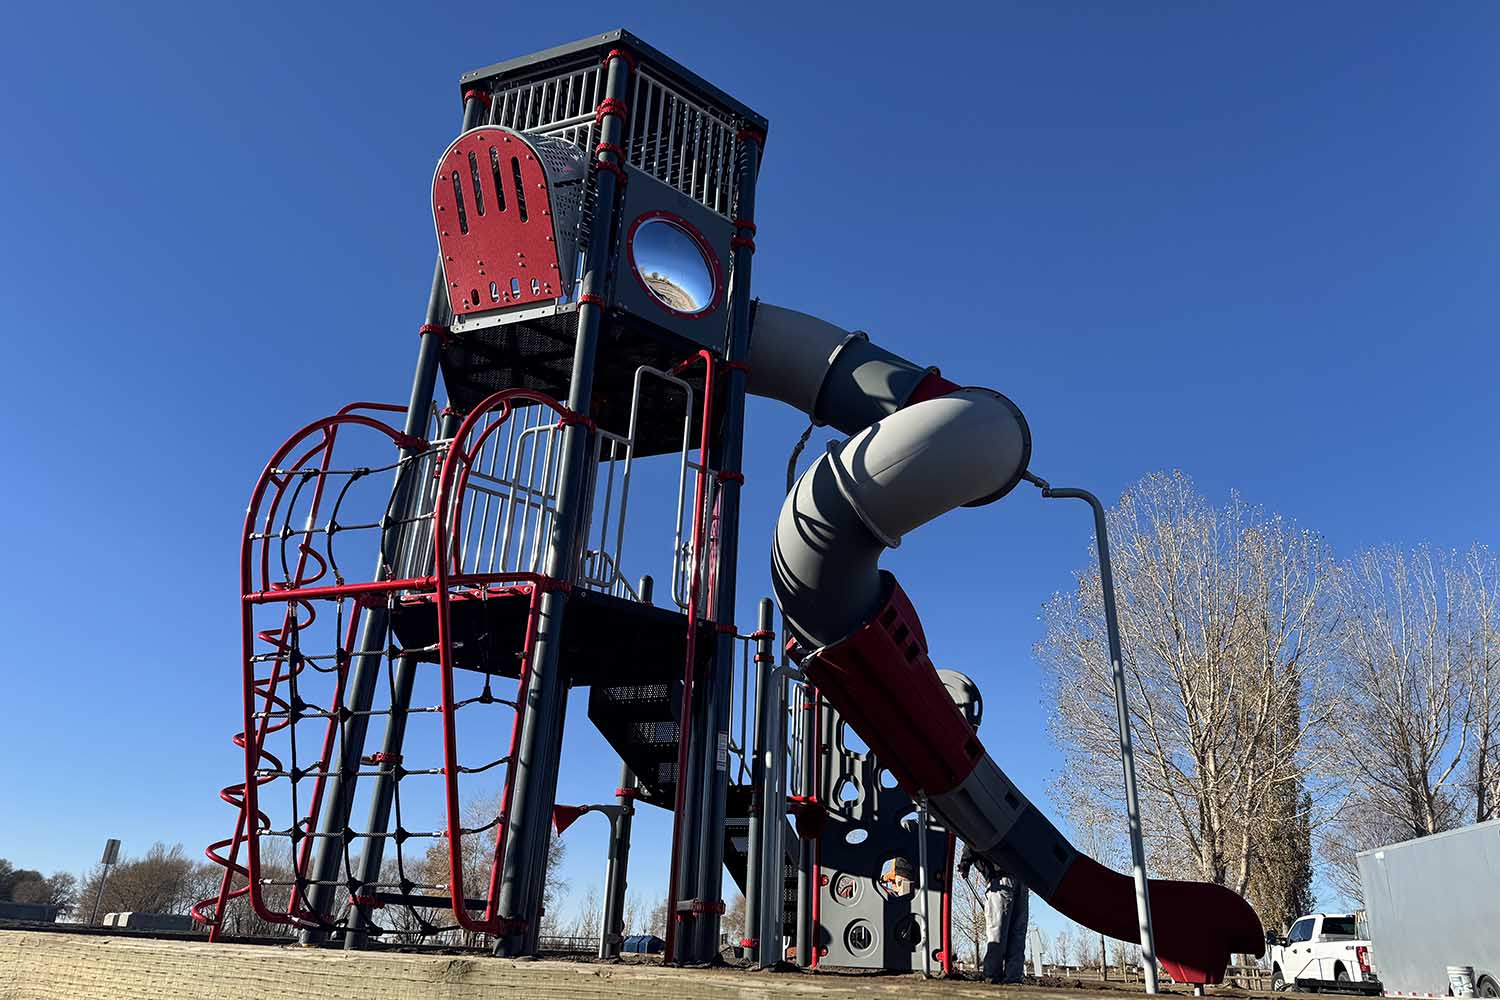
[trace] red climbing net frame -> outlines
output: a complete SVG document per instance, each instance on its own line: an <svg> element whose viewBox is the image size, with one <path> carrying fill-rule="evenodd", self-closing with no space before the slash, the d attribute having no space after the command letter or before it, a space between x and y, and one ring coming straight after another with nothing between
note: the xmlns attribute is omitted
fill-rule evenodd
<svg viewBox="0 0 1500 1000"><path fill-rule="evenodd" d="M464 513L472 479L488 477L492 497L513 463L497 454L520 440L560 439L566 426L588 422L541 394L511 389L491 396L467 415L449 442L415 441L371 414L404 412L404 407L357 403L301 429L277 451L258 480L247 513L241 551L243 715L234 743L244 751L245 778L220 793L239 813L234 835L210 846L206 854L225 869L219 893L192 910L218 936L231 902L245 896L253 915L270 924L306 928L343 927L356 909L366 915L371 932L394 930L426 935L454 929L495 935L516 927L496 911L512 778L509 762L524 719L521 698L496 695L493 673L460 668L453 651L465 641L452 611L460 602L504 598L525 602L525 625L516 655L519 690L528 682L541 594L562 584L542 573L486 558L482 546L465 553ZM392 720L398 703L395 661L415 656L419 672L437 673L437 703L402 709L404 719L438 718L441 733L424 744L408 735L402 750L438 752L430 767L417 766L413 752L362 754L352 768L343 743L354 718ZM418 649L401 649L392 633L379 650L356 649L362 618L373 610L424 605L436 610L437 643ZM376 778L391 781L391 822L385 831L356 829L362 815L357 799L349 823L327 830L329 779L335 775L363 790ZM389 693L365 711L349 710L350 666L362 656L384 657ZM464 776L501 774L494 816L465 819ZM354 879L354 856L383 837L387 864L374 882ZM491 719L460 738L459 711L482 704L509 712L509 726ZM316 878L313 858L328 837L341 841L340 869L334 878ZM545 469L541 490L527 488L521 517L534 517L539 534L549 513ZM418 775L438 778L437 794L403 796L403 782ZM509 734L476 765L463 762L491 734ZM374 920L375 911L392 907L405 914L394 925ZM419 830L413 820L424 804L438 822ZM363 580L351 568L375 565L378 551L382 572ZM412 839L429 845L416 862L404 848ZM331 901L316 907L310 897L321 887ZM515 519L517 483L511 482L511 521ZM378 727L371 725L366 744L379 741ZM362 448L344 448L355 437Z"/></svg>

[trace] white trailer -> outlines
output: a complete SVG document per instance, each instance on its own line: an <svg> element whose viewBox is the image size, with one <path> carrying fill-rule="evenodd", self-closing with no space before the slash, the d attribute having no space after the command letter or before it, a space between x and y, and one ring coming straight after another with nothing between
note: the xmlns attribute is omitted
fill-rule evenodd
<svg viewBox="0 0 1500 1000"><path fill-rule="evenodd" d="M1441 997L1450 994L1448 966L1472 967L1475 995L1500 998L1500 819L1460 829L1362 852L1357 857L1367 913L1372 963L1388 997Z"/></svg>

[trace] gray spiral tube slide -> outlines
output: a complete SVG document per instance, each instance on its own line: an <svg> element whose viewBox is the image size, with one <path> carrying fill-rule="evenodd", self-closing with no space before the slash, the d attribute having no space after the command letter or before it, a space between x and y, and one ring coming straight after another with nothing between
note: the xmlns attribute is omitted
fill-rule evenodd
<svg viewBox="0 0 1500 1000"><path fill-rule="evenodd" d="M1032 443L1024 416L1010 400L987 388L965 388L826 321L782 307L759 303L752 324L748 386L750 393L781 401L851 436L829 448L796 482L785 501L773 536L773 589L792 634L804 651L801 667L909 791L926 793L931 811L970 846L1013 872L1064 914L1104 934L1130 939L1136 922L1131 880L1080 854L997 766L945 691L930 660L920 621L894 577L879 568L879 558L908 532L955 508L990 503L1009 492L1027 471ZM1263 946L1258 919L1240 897L1217 885L1151 880L1159 955L1179 981L1218 982L1231 950L1258 953Z"/></svg>

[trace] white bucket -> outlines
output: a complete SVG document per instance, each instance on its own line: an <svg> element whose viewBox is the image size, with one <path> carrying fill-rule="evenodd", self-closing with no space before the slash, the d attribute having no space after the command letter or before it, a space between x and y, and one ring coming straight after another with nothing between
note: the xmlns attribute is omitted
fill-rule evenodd
<svg viewBox="0 0 1500 1000"><path fill-rule="evenodd" d="M1447 974L1451 993L1453 997L1470 998L1475 996L1474 975L1474 968L1469 966L1447 966Z"/></svg>

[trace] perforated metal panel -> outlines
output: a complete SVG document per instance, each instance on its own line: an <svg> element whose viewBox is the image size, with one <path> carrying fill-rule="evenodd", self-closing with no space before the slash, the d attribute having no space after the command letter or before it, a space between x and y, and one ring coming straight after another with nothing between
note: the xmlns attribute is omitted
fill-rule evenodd
<svg viewBox="0 0 1500 1000"><path fill-rule="evenodd" d="M482 325L520 307L554 303L570 294L575 279L577 235L585 201L586 158L580 149L559 139L519 133L507 128L484 126L460 135L444 153L434 174L433 211L455 329Z"/></svg>

